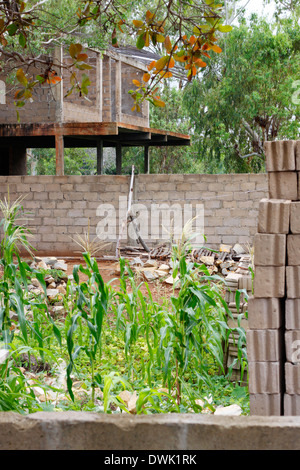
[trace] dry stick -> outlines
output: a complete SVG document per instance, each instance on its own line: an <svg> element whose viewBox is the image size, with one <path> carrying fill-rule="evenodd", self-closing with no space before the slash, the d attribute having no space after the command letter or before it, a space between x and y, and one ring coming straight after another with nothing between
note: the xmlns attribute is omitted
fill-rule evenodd
<svg viewBox="0 0 300 470"><path fill-rule="evenodd" d="M128 206L126 215L126 219L123 221L120 234L117 242L116 251L116 259L120 258L120 240L124 231L126 223L127 225L131 222L133 225L135 232L137 236L137 242L141 244L145 250L149 253L150 251L149 247L146 244L142 238L140 234L138 226L136 222L136 217L131 210L132 198L133 191L134 173L134 164L132 167L132 172L130 186L128 202Z"/></svg>
<svg viewBox="0 0 300 470"><path fill-rule="evenodd" d="M125 227L126 223L127 225L128 214L131 208L132 198L133 189L134 173L134 164L132 167L132 171L130 185L128 201L128 206L127 210L126 217L123 221L120 234L119 233L119 237L117 241L116 250L116 257L117 259L120 258L120 240L124 231Z"/></svg>

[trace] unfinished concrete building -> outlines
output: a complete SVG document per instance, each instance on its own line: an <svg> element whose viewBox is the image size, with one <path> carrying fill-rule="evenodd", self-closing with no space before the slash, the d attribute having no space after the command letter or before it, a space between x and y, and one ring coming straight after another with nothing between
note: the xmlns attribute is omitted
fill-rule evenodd
<svg viewBox="0 0 300 470"><path fill-rule="evenodd" d="M145 65L131 58L112 52L101 53L95 50L88 50L88 64L92 67L88 72L90 82L88 100L76 92L66 97L70 84L70 74L66 67L72 60L67 50L57 47L53 52L54 64L57 64L57 73L64 79L54 86L43 85L34 90L33 100L20 109L18 122L14 98L13 85L8 84L5 70L0 75L0 143L1 154L0 167L0 175L26 175L26 148L56 148L56 175L64 175L64 147L82 148L97 147L97 174L103 174L103 147L112 147L116 149L116 174L122 174L122 147L142 146L145 150L145 173L149 173L149 146L160 146L189 145L190 141L188 136L149 128L149 103L145 101L140 112L132 111L133 99L127 92L133 88L132 80L141 78L146 69ZM33 64L26 72L35 75L40 71Z"/></svg>

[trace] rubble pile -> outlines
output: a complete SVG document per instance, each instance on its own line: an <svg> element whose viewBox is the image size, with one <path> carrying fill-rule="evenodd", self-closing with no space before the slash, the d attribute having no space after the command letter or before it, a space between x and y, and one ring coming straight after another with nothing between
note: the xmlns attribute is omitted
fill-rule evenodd
<svg viewBox="0 0 300 470"><path fill-rule="evenodd" d="M171 257L171 248L169 244L164 244L154 248L148 253L138 247L126 247L121 250L122 256L127 258L130 262L131 268L142 275L147 282L151 282L160 279L169 284L173 284L174 280L172 276L173 269L173 265ZM224 278L230 274L239 270L249 271L247 266L242 265L241 260L250 259L250 255L247 255L247 249L237 243L233 246L221 244L218 251L207 248L193 249L189 254L186 259L190 261L205 265L211 275L217 274ZM117 266L116 275L119 271Z"/></svg>
<svg viewBox="0 0 300 470"><path fill-rule="evenodd" d="M247 333L248 327L248 321L245 315L239 318L240 315L246 313L248 309L247 297L251 296L252 292L252 277L249 267L252 267L251 255L243 255L240 259L235 272L228 274L225 279L226 285L225 300L231 313L232 317L231 319L228 315L227 321L229 328L234 329L241 326ZM225 364L224 364L227 370L233 364L232 380L239 380L240 378L241 365L237 359L238 357L238 345L239 335L238 331L233 331L229 337L228 346L226 353ZM237 306L237 291L239 291L239 300Z"/></svg>

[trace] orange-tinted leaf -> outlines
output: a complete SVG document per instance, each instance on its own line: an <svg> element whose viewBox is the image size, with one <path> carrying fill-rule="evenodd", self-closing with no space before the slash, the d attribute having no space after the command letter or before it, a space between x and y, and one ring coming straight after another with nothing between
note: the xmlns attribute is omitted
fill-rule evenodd
<svg viewBox="0 0 300 470"><path fill-rule="evenodd" d="M154 61L151 62L147 67L150 72L154 67L155 67L156 63L155 59Z"/></svg>
<svg viewBox="0 0 300 470"><path fill-rule="evenodd" d="M88 59L88 55L86 53L82 53L77 55L77 60L80 61L84 62Z"/></svg>
<svg viewBox="0 0 300 470"><path fill-rule="evenodd" d="M217 53L221 53L222 51L222 49L217 45L211 45L211 49L215 52Z"/></svg>
<svg viewBox="0 0 300 470"><path fill-rule="evenodd" d="M148 30L145 35L145 46L148 47L149 47L150 42L150 38Z"/></svg>
<svg viewBox="0 0 300 470"><path fill-rule="evenodd" d="M18 71L16 73L16 77L19 82L24 86L26 86L28 83L28 81L24 73L23 69L18 69Z"/></svg>
<svg viewBox="0 0 300 470"><path fill-rule="evenodd" d="M194 45L196 41L196 37L192 35L193 36L191 36L189 41L191 45Z"/></svg>
<svg viewBox="0 0 300 470"><path fill-rule="evenodd" d="M153 20L154 14L152 13L148 10L146 13L146 21L149 22L152 18Z"/></svg>
<svg viewBox="0 0 300 470"><path fill-rule="evenodd" d="M59 77L53 77L50 81L51 84L55 84L60 82L62 79Z"/></svg>
<svg viewBox="0 0 300 470"><path fill-rule="evenodd" d="M173 57L171 57L168 64L168 68L173 68L175 65L175 61Z"/></svg>
<svg viewBox="0 0 300 470"><path fill-rule="evenodd" d="M157 71L158 72L162 70L166 65L168 63L169 57L167 56L163 56L165 57L161 57L158 61L156 61L155 67Z"/></svg>
<svg viewBox="0 0 300 470"><path fill-rule="evenodd" d="M24 96L25 90L18 90L15 94L15 99L20 99Z"/></svg>
<svg viewBox="0 0 300 470"><path fill-rule="evenodd" d="M137 20L133 20L133 25L138 28L142 27L144 23L142 22L144 21Z"/></svg>
<svg viewBox="0 0 300 470"><path fill-rule="evenodd" d="M144 73L143 77L143 81L146 82L148 82L150 78L150 74L148 73Z"/></svg>
<svg viewBox="0 0 300 470"><path fill-rule="evenodd" d="M187 56L183 54L182 55L180 54L174 54L174 56L173 56L176 61L181 62L185 62L187 60Z"/></svg>
<svg viewBox="0 0 300 470"><path fill-rule="evenodd" d="M72 43L69 48L69 51L70 55L72 58L76 58L79 53L80 55L80 53L82 49L82 45L78 43L76 44L74 44Z"/></svg>
<svg viewBox="0 0 300 470"><path fill-rule="evenodd" d="M168 35L165 39L164 43L165 45L165 47L168 53L170 53L172 49L172 46L171 41L169 36Z"/></svg>
<svg viewBox="0 0 300 470"><path fill-rule="evenodd" d="M166 72L162 71L161 73L160 71L160 75L164 78L171 78L173 76L172 72L168 71Z"/></svg>
<svg viewBox="0 0 300 470"><path fill-rule="evenodd" d="M162 101L157 99L154 99L153 102L154 105L158 107L165 107L165 102Z"/></svg>
<svg viewBox="0 0 300 470"><path fill-rule="evenodd" d="M121 19L118 23L117 25L119 30L120 30L121 34L122 33L124 32L121 27L125 22L125 21Z"/></svg>
<svg viewBox="0 0 300 470"><path fill-rule="evenodd" d="M132 82L135 86L140 87L141 85L140 81L135 79L133 80L132 81Z"/></svg>
<svg viewBox="0 0 300 470"><path fill-rule="evenodd" d="M200 59L195 60L194 62L198 67L202 67L203 68L207 66L207 64L203 61Z"/></svg>

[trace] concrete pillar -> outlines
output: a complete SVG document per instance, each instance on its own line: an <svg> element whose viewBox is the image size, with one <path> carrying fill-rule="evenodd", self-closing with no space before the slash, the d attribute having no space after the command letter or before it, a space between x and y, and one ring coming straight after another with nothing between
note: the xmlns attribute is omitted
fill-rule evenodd
<svg viewBox="0 0 300 470"><path fill-rule="evenodd" d="M116 147L116 173L117 175L121 175L122 171L122 148L121 144L117 144Z"/></svg>
<svg viewBox="0 0 300 470"><path fill-rule="evenodd" d="M148 145L144 147L144 172L145 174L149 174L150 172L150 168L149 147Z"/></svg>
<svg viewBox="0 0 300 470"><path fill-rule="evenodd" d="M14 145L9 148L9 175L26 175L27 173L27 151L26 147L19 145Z"/></svg>
<svg viewBox="0 0 300 470"><path fill-rule="evenodd" d="M59 176L63 176L64 174L64 140L63 136L59 135L55 136L56 156L56 175Z"/></svg>
<svg viewBox="0 0 300 470"><path fill-rule="evenodd" d="M98 140L97 143L97 174L99 175L103 174L103 140Z"/></svg>

